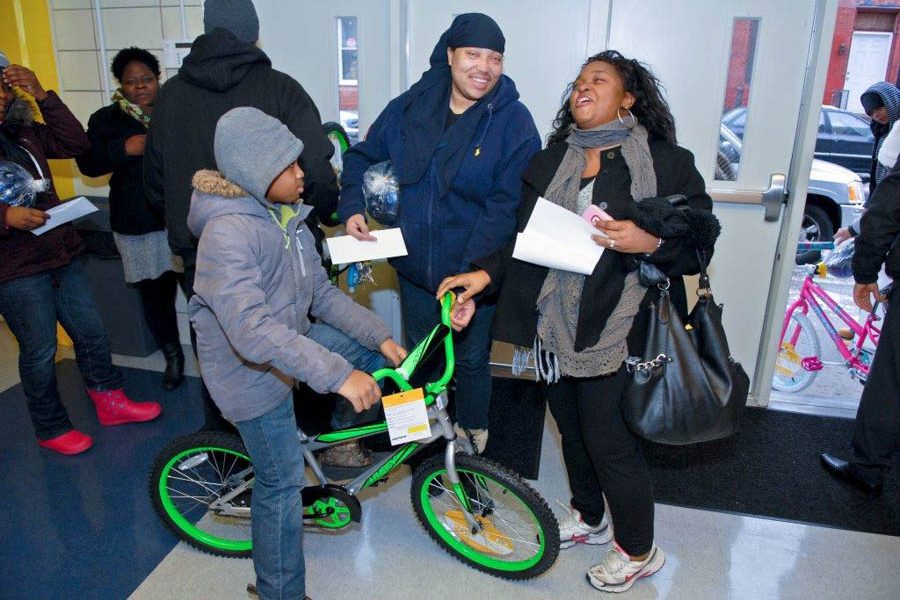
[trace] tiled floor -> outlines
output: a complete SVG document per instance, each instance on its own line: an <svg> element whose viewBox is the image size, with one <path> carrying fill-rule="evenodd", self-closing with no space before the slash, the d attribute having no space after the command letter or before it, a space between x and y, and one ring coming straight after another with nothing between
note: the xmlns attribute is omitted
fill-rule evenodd
<svg viewBox="0 0 900 600"><path fill-rule="evenodd" d="M900 599L900 538L867 534L801 524L661 505L657 505L656 522L657 542L667 555L666 565L658 574L637 582L631 591L614 598L709 600L729 599L892 600ZM585 583L584 572L601 557L604 548L582 546L562 551L558 562L540 578L525 582L511 582L494 578L464 566L432 542L416 520L409 498L410 472L404 467L384 485L364 492L362 523L332 534L312 532L305 539L308 591L315 600L434 600L462 598L568 599L605 597ZM246 584L253 581L252 561L212 557L179 543L133 593L134 599L247 599ZM569 498L556 431L548 418L539 480L533 484L549 502ZM0 326L0 391L18 382L15 366L16 348L4 326ZM126 366L160 369L161 356L144 359L115 359Z"/></svg>

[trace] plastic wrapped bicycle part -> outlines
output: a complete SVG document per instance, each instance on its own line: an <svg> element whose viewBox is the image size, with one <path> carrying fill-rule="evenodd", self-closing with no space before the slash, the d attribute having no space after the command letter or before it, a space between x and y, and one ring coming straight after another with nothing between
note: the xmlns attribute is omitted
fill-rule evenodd
<svg viewBox="0 0 900 600"><path fill-rule="evenodd" d="M837 277L844 278L852 277L852 259L856 241L852 238L836 247L824 261L830 273Z"/></svg>
<svg viewBox="0 0 900 600"><path fill-rule="evenodd" d="M391 226L396 222L399 210L399 185L394 174L391 161L384 161L371 166L363 173L363 193L368 214L374 219L383 225Z"/></svg>
<svg viewBox="0 0 900 600"><path fill-rule="evenodd" d="M44 179L35 180L27 170L16 163L9 161L0 161L0 202L12 206L22 206L29 207L33 206L36 194L45 191L49 188L49 182Z"/></svg>

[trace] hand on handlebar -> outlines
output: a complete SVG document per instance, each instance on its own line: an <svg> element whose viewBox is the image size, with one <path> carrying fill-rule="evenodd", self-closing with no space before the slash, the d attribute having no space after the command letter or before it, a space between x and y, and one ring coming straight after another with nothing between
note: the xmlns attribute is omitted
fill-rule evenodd
<svg viewBox="0 0 900 600"><path fill-rule="evenodd" d="M361 371L354 370L341 386L338 390L338 394L345 398L352 404L355 411L359 413L369 408L376 403L381 397L381 391L378 385L370 375Z"/></svg>
<svg viewBox="0 0 900 600"><path fill-rule="evenodd" d="M389 338L380 345L380 352L394 367L399 366L408 354L405 348L396 343L392 338Z"/></svg>
<svg viewBox="0 0 900 600"><path fill-rule="evenodd" d="M873 309L872 305L871 298L873 295L877 301L882 302L885 300L880 291L877 283L863 284L858 283L854 285L853 296L855 304L860 308L870 313Z"/></svg>
<svg viewBox="0 0 900 600"><path fill-rule="evenodd" d="M451 328L458 332L463 330L469 324L475 313L476 307L475 302L470 299L461 304L458 302L454 304L450 314Z"/></svg>
<svg viewBox="0 0 900 600"><path fill-rule="evenodd" d="M463 305L473 297L487 288L491 281L490 275L484 270L480 270L461 274L445 278L441 283L436 294L437 299L441 300L446 293L461 287L465 290L457 295L456 305Z"/></svg>

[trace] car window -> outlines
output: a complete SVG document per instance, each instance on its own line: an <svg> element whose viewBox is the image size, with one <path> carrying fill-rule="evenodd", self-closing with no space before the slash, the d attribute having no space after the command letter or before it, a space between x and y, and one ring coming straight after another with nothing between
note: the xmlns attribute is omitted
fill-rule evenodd
<svg viewBox="0 0 900 600"><path fill-rule="evenodd" d="M834 111L829 111L829 117L834 135L857 137L867 139L873 137L867 122L863 119L852 114Z"/></svg>
<svg viewBox="0 0 900 600"><path fill-rule="evenodd" d="M730 127L743 127L746 122L747 110L741 110L739 111L734 111L737 113L731 118L729 123Z"/></svg>
<svg viewBox="0 0 900 600"><path fill-rule="evenodd" d="M826 126L825 119L824 110L820 110L819 121L818 131L820 134L825 133L826 133Z"/></svg>

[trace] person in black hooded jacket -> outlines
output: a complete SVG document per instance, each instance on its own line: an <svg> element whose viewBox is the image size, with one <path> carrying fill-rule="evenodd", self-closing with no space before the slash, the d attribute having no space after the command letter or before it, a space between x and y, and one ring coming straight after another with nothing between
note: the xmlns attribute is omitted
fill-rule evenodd
<svg viewBox="0 0 900 600"><path fill-rule="evenodd" d="M160 67L157 58L146 50L132 47L119 51L112 62L112 73L121 86L113 95L111 104L98 110L90 117L88 127L91 149L76 159L81 172L93 178L112 173L109 183L110 223L116 245L121 256L126 281L136 287L141 297L145 320L167 363L161 385L168 391L178 388L184 380L184 355L180 342L175 304L178 281L175 262L167 243L164 220L147 205L143 181L143 158L146 136L159 86Z"/></svg>
<svg viewBox="0 0 900 600"><path fill-rule="evenodd" d="M883 265L888 276L896 283L900 273L900 161L877 186L862 220L861 232L856 239L852 265L855 282L853 293L855 303L864 311L872 312L871 297L888 302L876 353L869 371L854 424L850 455L846 461L833 453L821 453L822 464L829 473L872 496L881 496L885 480L900 454L900 317L895 306L898 302L893 286L886 299L878 285L879 270Z"/></svg>
<svg viewBox="0 0 900 600"><path fill-rule="evenodd" d="M145 190L149 204L165 218L171 250L184 260L184 285L186 296L192 297L197 241L187 227L193 176L198 170L217 168L212 146L217 120L232 108L244 106L254 107L284 123L296 137L304 140L305 146L300 158L306 177L305 202L315 207L310 228L318 232L317 220L327 219L335 210L338 197L336 176L330 162L334 147L324 133L319 112L314 102L299 83L291 77L272 68L270 59L255 44L259 35L259 22L251 0L206 0L204 7L204 33L195 40L177 75L169 79L159 92L147 138L144 160ZM210 429L229 429L203 387L202 392L206 414L206 427Z"/></svg>

